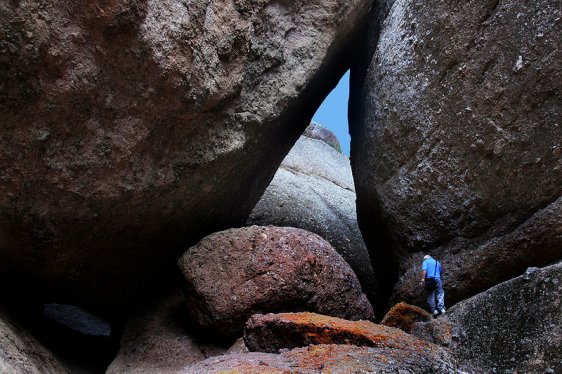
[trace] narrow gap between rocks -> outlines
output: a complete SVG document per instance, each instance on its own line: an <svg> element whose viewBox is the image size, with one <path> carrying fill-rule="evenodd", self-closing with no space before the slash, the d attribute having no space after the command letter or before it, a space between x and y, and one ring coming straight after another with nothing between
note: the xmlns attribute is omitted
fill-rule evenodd
<svg viewBox="0 0 562 374"><path fill-rule="evenodd" d="M350 138L348 126L348 116L347 118L349 96L350 74L349 69L341 78L337 85L324 100L313 117L313 121L316 122L332 131L336 136L342 148L342 153L348 157L350 154Z"/></svg>

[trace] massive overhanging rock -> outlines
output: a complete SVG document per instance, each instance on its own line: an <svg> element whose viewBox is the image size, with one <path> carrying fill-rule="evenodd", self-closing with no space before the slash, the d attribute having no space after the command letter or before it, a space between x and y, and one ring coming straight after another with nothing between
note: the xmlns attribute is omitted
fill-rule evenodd
<svg viewBox="0 0 562 374"><path fill-rule="evenodd" d="M0 124L0 272L4 291L27 292L108 310L127 305L136 296L149 290L141 285L156 283L162 271L186 245L219 228L242 224L268 184L284 156L310 121L312 114L349 65L349 59L370 4L370 0L258 1L222 0L190 1L169 0L49 1L0 2Z"/></svg>
<svg viewBox="0 0 562 374"><path fill-rule="evenodd" d="M447 303L451 304L475 294L520 273L528 266L539 266L561 258L560 218L562 213L559 196L562 183L562 133L560 96L561 66L559 22L561 14L558 1L549 0L522 2L474 1L461 5L450 2L419 0L397 0L385 22L367 71L352 70L351 126L352 144L351 158L356 182L359 222L373 255L375 269L381 289L389 294L396 281L395 298L425 306L419 281L422 252L429 252L443 262ZM373 30L381 18L373 16Z"/></svg>

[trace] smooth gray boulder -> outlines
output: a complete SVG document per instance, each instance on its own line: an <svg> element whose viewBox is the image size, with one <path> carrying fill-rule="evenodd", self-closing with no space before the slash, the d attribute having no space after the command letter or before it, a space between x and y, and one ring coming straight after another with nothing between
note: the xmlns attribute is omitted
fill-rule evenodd
<svg viewBox="0 0 562 374"><path fill-rule="evenodd" d="M447 312L448 320L452 328L452 340L451 351L466 370L470 372L518 373L562 373L562 263L540 269L531 267L524 275L500 284L486 291L456 305Z"/></svg>
<svg viewBox="0 0 562 374"><path fill-rule="evenodd" d="M370 257L358 226L355 203L356 197L349 159L333 146L335 136L328 130L317 125L311 125L287 155L261 199L253 210L247 222L248 225L267 225L297 227L318 234L329 242L353 269L361 283L363 291L371 300L376 298L376 285Z"/></svg>
<svg viewBox="0 0 562 374"><path fill-rule="evenodd" d="M131 301L142 298L172 269L174 260L184 248L217 229L243 224L275 173L280 162L309 123L313 113L346 70L358 41L357 34L367 15L372 0L315 0L306 2L215 0L191 1L165 0L0 1L0 124L0 281L0 293L34 294L96 309L108 314L132 307Z"/></svg>
<svg viewBox="0 0 562 374"><path fill-rule="evenodd" d="M561 240L558 222L561 212L559 197L562 183L562 116L559 83L562 79L560 17L559 2L552 0L526 2L487 0L462 4L430 0L397 0L385 21L376 47L371 45L368 70L352 72L358 79L352 87L351 109L352 165L356 183L359 223L372 254L377 278L386 300L397 282L394 301L404 301L424 306L423 291L418 285L422 255L428 252L443 262L447 303L453 304L521 273L527 266L540 266L561 258ZM373 16L372 23L380 25L380 17ZM485 270L476 274L472 273L475 266Z"/></svg>

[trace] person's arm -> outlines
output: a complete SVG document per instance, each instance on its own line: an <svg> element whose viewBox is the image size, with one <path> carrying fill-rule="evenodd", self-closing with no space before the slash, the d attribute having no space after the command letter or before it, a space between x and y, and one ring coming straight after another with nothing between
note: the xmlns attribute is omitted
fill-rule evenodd
<svg viewBox="0 0 562 374"><path fill-rule="evenodd" d="M423 270L422 273L421 283L425 283L424 282L426 275L427 271L425 270Z"/></svg>

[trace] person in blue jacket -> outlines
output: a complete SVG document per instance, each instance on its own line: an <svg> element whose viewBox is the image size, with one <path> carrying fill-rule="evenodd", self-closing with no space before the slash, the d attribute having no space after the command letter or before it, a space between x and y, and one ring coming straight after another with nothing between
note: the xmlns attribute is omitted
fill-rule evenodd
<svg viewBox="0 0 562 374"><path fill-rule="evenodd" d="M422 265L422 277L421 282L424 286L427 296L427 301L431 312L436 316L440 313L443 314L446 312L444 300L444 292L441 277L441 264L429 255L425 255Z"/></svg>

